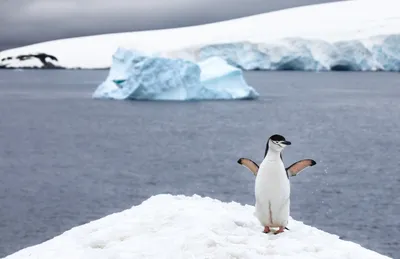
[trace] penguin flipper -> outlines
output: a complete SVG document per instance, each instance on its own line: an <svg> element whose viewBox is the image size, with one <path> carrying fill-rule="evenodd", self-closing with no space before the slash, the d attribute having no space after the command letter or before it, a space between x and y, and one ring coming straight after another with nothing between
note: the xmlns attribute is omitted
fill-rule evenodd
<svg viewBox="0 0 400 259"><path fill-rule="evenodd" d="M259 167L257 163L256 163L250 159L246 158L241 158L236 162L246 167L256 176L257 176L258 171Z"/></svg>
<svg viewBox="0 0 400 259"><path fill-rule="evenodd" d="M306 167L310 166L310 167L315 165L316 163L314 160L310 159L302 159L304 160L300 160L294 163L288 167L286 169L290 176L296 176L299 172L303 171Z"/></svg>

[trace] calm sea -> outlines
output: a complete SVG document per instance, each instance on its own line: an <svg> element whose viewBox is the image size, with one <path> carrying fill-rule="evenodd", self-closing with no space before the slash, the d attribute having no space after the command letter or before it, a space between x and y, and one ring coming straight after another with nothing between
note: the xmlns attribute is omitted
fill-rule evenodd
<svg viewBox="0 0 400 259"><path fill-rule="evenodd" d="M159 102L99 101L90 98L97 85L105 78L107 71L12 71L0 70L0 257L51 238L73 227L141 203L150 196L165 193L208 196L226 201L254 204L254 176L235 162L244 155L260 163L263 156L265 142L270 135L277 133L284 135L293 144L285 150L284 157L286 164L308 157L316 160L318 164L292 179L292 218L358 243L365 247L396 258L399 249L400 231L400 174L398 170L400 163L400 73L363 73L245 72L246 80L260 92L261 98L255 101Z"/></svg>

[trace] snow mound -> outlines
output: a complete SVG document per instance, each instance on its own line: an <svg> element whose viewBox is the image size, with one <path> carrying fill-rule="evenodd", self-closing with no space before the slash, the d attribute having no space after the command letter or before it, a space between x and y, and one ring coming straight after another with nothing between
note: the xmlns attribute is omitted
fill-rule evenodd
<svg viewBox="0 0 400 259"><path fill-rule="evenodd" d="M308 70L376 70L399 71L399 54L400 16L398 0L351 0L296 7L242 18L196 26L168 29L98 35L50 41L0 52L0 67L7 68L39 67L43 68L102 69L110 67L112 54L120 47L137 50L148 55L159 53L166 58L175 55L196 62L213 55L222 56L237 66L247 69L263 69L280 70L285 69ZM54 58L40 59L39 55L46 55Z"/></svg>
<svg viewBox="0 0 400 259"><path fill-rule="evenodd" d="M129 209L74 228L41 244L23 249L4 258L8 259L20 259L24 258L39 259L77 259L83 258L87 259L151 258L169 258L173 259L188 258L214 258L218 259L231 258L255 259L260 258L294 258L298 259L323 258L327 259L332 258L359 258L368 259L388 258L352 242L340 240L337 236L324 232L291 219L289 225L290 230L278 235L268 234L263 234L261 226L253 215L254 207L249 205L243 206L234 202L226 203L206 197L194 196L190 197L178 195L161 194L152 197L140 204Z"/></svg>
<svg viewBox="0 0 400 259"><path fill-rule="evenodd" d="M199 100L221 100L254 99L260 95L246 83L241 70L231 66L220 58L216 57L208 58L198 64L180 59L171 59L154 56L148 56L135 51L119 48L113 56L113 62L108 76L104 82L100 84L94 92L92 97L97 99L136 100L172 100L176 101Z"/></svg>

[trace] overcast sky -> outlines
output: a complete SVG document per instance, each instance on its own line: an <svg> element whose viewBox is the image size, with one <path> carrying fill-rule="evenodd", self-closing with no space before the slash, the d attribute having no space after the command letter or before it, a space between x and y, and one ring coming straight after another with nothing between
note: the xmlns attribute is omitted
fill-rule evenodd
<svg viewBox="0 0 400 259"><path fill-rule="evenodd" d="M168 28L201 24L235 18L291 7L303 5L336 1L334 0L0 0L0 49L15 47L43 41L69 37L115 32Z"/></svg>

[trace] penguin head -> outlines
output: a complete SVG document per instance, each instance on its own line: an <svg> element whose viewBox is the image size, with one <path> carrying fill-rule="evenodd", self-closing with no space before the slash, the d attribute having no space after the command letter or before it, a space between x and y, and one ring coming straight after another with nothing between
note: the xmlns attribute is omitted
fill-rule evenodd
<svg viewBox="0 0 400 259"><path fill-rule="evenodd" d="M286 140L283 136L276 134L274 135L272 135L268 140L267 147L272 150L276 152L281 152L286 146L291 145L291 142Z"/></svg>

